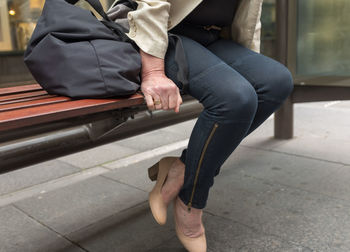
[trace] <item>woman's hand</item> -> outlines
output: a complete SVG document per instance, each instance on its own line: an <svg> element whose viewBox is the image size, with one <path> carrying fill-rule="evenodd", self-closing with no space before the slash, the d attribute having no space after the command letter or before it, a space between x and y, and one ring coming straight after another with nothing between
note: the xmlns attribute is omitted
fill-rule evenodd
<svg viewBox="0 0 350 252"><path fill-rule="evenodd" d="M142 79L141 89L144 95L147 105L150 110L161 109L167 110L170 109L174 109L177 114L179 111L180 104L182 104L182 99L180 94L179 89L176 84L163 73L161 72L153 72L143 76ZM161 103L157 105L154 104L154 101L160 101Z"/></svg>
<svg viewBox="0 0 350 252"><path fill-rule="evenodd" d="M179 112L179 108L182 103L182 98L180 94L179 89L175 83L165 75L164 68L164 60L153 56L144 52L140 49L141 56L142 60L142 69L141 86L141 90L144 95L149 110L162 109L166 110L173 109L177 113ZM155 104L154 105L155 101L160 101L160 104Z"/></svg>

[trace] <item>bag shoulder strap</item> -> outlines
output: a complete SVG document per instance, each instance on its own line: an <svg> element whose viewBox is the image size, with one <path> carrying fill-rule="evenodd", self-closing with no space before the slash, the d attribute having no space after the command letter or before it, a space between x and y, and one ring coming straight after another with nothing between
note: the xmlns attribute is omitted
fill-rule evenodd
<svg viewBox="0 0 350 252"><path fill-rule="evenodd" d="M180 82L181 82L182 86L180 93L183 94L187 94L188 90L189 83L188 78L188 73L189 73L187 60L185 50L181 39L178 35L168 32L169 42L173 44L175 48L175 61L178 67L177 78Z"/></svg>

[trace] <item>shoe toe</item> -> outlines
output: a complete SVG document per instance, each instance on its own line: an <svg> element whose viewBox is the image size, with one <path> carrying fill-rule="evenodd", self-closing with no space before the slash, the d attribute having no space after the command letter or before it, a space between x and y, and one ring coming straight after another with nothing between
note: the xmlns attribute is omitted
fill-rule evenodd
<svg viewBox="0 0 350 252"><path fill-rule="evenodd" d="M156 220L158 224L163 225L166 223L167 215L167 209L160 196L162 195L154 193L151 192L149 196L149 202L152 214L155 220Z"/></svg>

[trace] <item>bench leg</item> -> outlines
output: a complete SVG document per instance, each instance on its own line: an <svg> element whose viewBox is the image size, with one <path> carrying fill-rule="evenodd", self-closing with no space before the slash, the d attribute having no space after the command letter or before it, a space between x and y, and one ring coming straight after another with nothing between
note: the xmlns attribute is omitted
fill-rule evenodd
<svg viewBox="0 0 350 252"><path fill-rule="evenodd" d="M274 138L279 139L289 139L293 138L293 107L292 96L289 96L281 106L275 113L274 118Z"/></svg>

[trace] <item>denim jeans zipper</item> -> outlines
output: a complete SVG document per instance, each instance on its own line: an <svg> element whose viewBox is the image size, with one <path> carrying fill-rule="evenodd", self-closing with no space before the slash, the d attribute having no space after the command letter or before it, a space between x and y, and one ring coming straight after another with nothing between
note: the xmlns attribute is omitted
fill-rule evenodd
<svg viewBox="0 0 350 252"><path fill-rule="evenodd" d="M213 126L209 136L206 141L200 157L200 158L196 171L194 182L190 199L188 205L188 209L189 213L191 211L192 203L197 182L201 165L208 145L212 137L218 126L218 123L215 123Z"/></svg>

